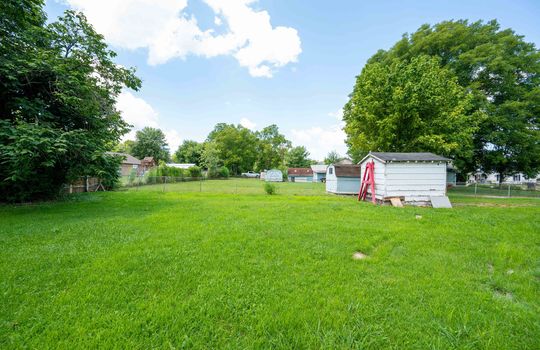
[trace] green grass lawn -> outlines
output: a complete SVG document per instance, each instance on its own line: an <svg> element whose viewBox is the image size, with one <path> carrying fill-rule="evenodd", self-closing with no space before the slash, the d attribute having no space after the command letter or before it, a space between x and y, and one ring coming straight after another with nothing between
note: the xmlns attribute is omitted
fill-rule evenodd
<svg viewBox="0 0 540 350"><path fill-rule="evenodd" d="M453 196L454 209L377 207L348 197L326 195L322 184L278 184L278 196L264 195L261 180L230 180L148 186L116 192L84 194L62 202L17 206L0 206L0 348L125 348L148 349L210 348L219 349L255 348L400 349L540 349L540 201L536 199L481 199ZM358 250L368 255L367 259L354 261L351 257Z"/></svg>

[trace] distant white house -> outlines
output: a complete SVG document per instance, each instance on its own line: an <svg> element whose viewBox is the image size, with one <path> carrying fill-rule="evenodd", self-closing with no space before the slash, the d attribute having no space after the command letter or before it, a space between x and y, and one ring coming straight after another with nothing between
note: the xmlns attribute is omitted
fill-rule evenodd
<svg viewBox="0 0 540 350"><path fill-rule="evenodd" d="M333 164L328 166L326 174L326 192L338 194L358 194L360 187L360 166L353 164Z"/></svg>
<svg viewBox="0 0 540 350"><path fill-rule="evenodd" d="M264 180L267 182L283 182L283 173L278 169L276 169L266 170Z"/></svg>
<svg viewBox="0 0 540 350"><path fill-rule="evenodd" d="M364 176L366 165L371 162L374 162L375 198L380 201L384 201L393 197L399 197L407 203L416 204L426 204L432 202L432 197L445 197L447 184L447 165L451 160L447 158L430 153L400 153L378 152L371 152L360 161L362 179ZM368 197L371 196L371 190L368 186Z"/></svg>
<svg viewBox="0 0 540 350"><path fill-rule="evenodd" d="M188 169L192 167L196 166L196 164L190 163L168 163L166 164L168 167L172 167L182 169Z"/></svg>
<svg viewBox="0 0 540 350"><path fill-rule="evenodd" d="M518 173L513 175L505 177L503 181L504 184L509 184L516 185L520 184L533 183L540 182L540 174L534 177L529 178L522 173ZM469 182L487 183L492 184L499 184L500 175L497 173L490 173L488 174L484 173L478 172L469 176Z"/></svg>
<svg viewBox="0 0 540 350"><path fill-rule="evenodd" d="M316 165L311 165L311 167L313 174L313 182L323 182L326 178L327 165L323 164L314 164Z"/></svg>

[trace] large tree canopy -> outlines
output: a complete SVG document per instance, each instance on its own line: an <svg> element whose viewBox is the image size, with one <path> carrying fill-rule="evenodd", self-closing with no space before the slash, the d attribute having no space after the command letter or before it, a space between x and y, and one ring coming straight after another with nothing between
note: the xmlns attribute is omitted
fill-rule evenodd
<svg viewBox="0 0 540 350"><path fill-rule="evenodd" d="M255 166L255 169L260 171L285 166L285 157L291 146L291 142L282 134L279 133L279 129L275 123L264 128L260 131L256 132L256 136L258 137L257 158Z"/></svg>
<svg viewBox="0 0 540 350"><path fill-rule="evenodd" d="M45 16L42 10L43 2L36 0L0 1L0 102L0 192L4 195L3 200L28 200L55 196L63 184L79 176L90 175L113 178L119 161L105 155L127 130L128 126L115 108L115 98L123 87L138 89L141 83L133 71L116 65L113 61L115 54L107 48L102 36L96 33L82 14L70 11L57 21L45 26Z"/></svg>
<svg viewBox="0 0 540 350"><path fill-rule="evenodd" d="M192 163L197 165L201 165L201 158L204 147L203 143L200 143L196 141L190 140L185 140L178 148L175 153L173 157L176 162L183 163Z"/></svg>
<svg viewBox="0 0 540 350"><path fill-rule="evenodd" d="M308 167L313 163L309 158L309 153L304 146L298 146L292 148L287 155L286 160L286 165L289 167Z"/></svg>
<svg viewBox="0 0 540 350"><path fill-rule="evenodd" d="M437 72L432 69L432 75L440 73L439 80L450 82L452 94L447 98L430 102L437 104L448 104L448 100L457 99L469 100L471 111L462 114L465 119L473 116L471 127L473 146L473 152L468 159L461 158L468 153L452 153L447 154L463 161L462 170L474 170L477 166L486 171L495 171L504 175L522 171L531 176L540 169L539 119L540 97L540 53L532 43L528 43L510 29L502 30L496 21L487 22L447 21L433 26L425 25L412 35L406 35L388 51L381 50L369 60L362 73L357 79L357 87L351 96L346 115L348 142L351 154L355 156L370 149L378 136L366 133L355 125L365 118L363 109L354 109L355 105L362 102L363 98L372 98L369 94L364 96L365 91L381 90L382 86L402 88L409 80L396 80L390 67L397 65L408 67L418 63L419 57L428 56L438 59L440 68ZM386 115L372 107L372 117L384 124ZM397 103L391 99L377 104L395 103L397 108L410 106L409 100ZM401 134L395 132L393 141L400 145ZM412 151L429 150L419 143ZM403 78L418 81L418 77L400 74ZM464 90L458 93L453 82L458 83ZM377 78L373 76L375 69L385 76ZM384 151L391 147L387 144L376 150ZM373 78L373 86L369 86L369 78ZM464 103L464 111L469 110ZM386 79L393 81L391 86ZM469 144L468 136L464 141ZM387 96L396 94L388 92ZM456 124L456 132L460 124Z"/></svg>
<svg viewBox="0 0 540 350"><path fill-rule="evenodd" d="M156 162L165 161L165 162L169 160L169 150L164 133L159 129L150 127L146 127L136 132L136 139L132 147L132 152L134 156L141 159L145 157L153 157Z"/></svg>
<svg viewBox="0 0 540 350"><path fill-rule="evenodd" d="M213 143L219 152L219 157L224 165L231 171L231 173L236 175L253 169L257 155L257 148L258 140L255 134L250 130L240 125L227 124L223 123L219 123L215 127L213 131L208 135L207 142Z"/></svg>
<svg viewBox="0 0 540 350"><path fill-rule="evenodd" d="M344 108L344 118L351 152L358 158L370 151L388 151L401 152L428 151L461 159L468 159L472 156L473 146L473 134L476 130L479 118L470 111L470 98L459 84L451 71L440 67L438 58L421 55L413 58L409 61L395 60L386 64L375 62L366 66L358 78L350 100Z"/></svg>

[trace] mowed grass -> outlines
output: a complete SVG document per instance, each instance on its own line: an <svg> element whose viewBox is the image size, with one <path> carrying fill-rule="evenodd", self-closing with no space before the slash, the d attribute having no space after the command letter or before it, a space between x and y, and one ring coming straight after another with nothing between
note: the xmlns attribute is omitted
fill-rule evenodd
<svg viewBox="0 0 540 350"><path fill-rule="evenodd" d="M540 202L535 199L480 199L453 196L454 209L376 207L368 203L358 203L354 198L325 195L322 184L278 184L278 196L264 195L261 180L204 181L207 191L195 192L197 183L174 184L164 188L157 185L127 191L81 195L65 202L0 207L0 348L119 348L152 349L206 348L223 349L252 348L403 349L539 349L540 342ZM368 255L366 260L353 260L351 255L358 250Z"/></svg>

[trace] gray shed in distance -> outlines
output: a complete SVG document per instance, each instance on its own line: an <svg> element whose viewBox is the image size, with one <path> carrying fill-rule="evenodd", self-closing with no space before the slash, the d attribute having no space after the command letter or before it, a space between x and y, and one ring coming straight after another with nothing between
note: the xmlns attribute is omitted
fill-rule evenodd
<svg viewBox="0 0 540 350"><path fill-rule="evenodd" d="M326 192L338 194L358 194L360 187L360 166L353 164L333 164L328 166L326 174Z"/></svg>

